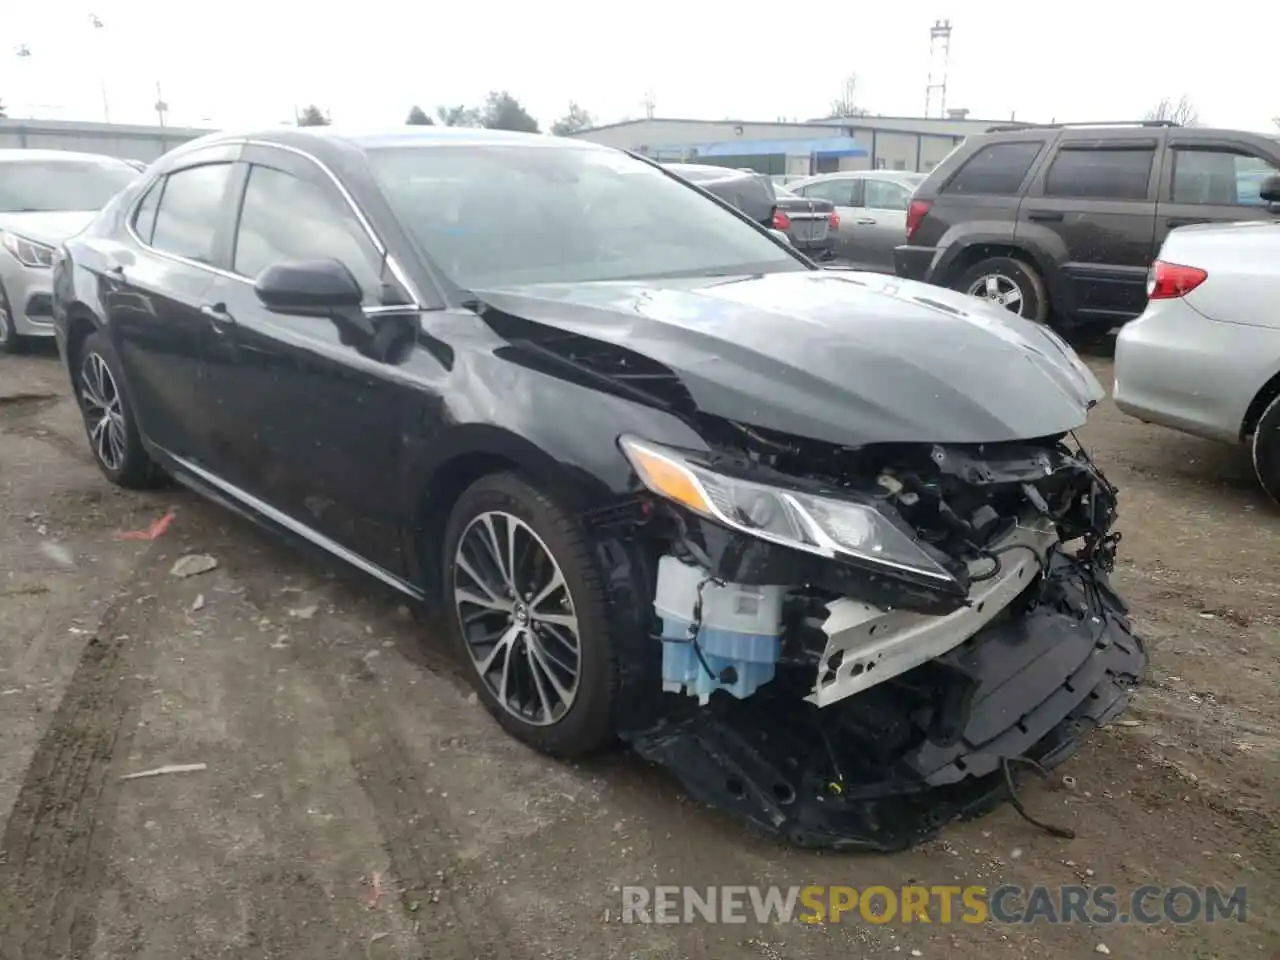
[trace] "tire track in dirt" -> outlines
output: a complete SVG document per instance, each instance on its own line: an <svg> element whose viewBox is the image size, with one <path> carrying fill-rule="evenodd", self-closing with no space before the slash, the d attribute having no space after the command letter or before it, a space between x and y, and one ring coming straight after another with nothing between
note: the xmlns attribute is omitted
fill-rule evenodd
<svg viewBox="0 0 1280 960"><path fill-rule="evenodd" d="M108 605L31 760L0 842L0 955L7 960L34 960L41 957L78 958L88 956L96 934L95 907L107 873L118 781L111 773L121 737L129 737L124 721L133 701L129 682L124 679L124 652L130 642L129 625L136 620L131 588L147 563L147 558Z"/></svg>

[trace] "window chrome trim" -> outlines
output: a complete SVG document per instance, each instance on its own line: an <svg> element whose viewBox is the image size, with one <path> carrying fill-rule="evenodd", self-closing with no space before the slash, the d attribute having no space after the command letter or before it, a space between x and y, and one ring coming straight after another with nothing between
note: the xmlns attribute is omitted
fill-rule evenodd
<svg viewBox="0 0 1280 960"><path fill-rule="evenodd" d="M359 222L380 255L384 257L386 264L392 275L409 294L413 301L413 309L425 310L422 297L396 258L377 234L367 216L346 187L329 166L313 155L297 147L267 141L245 140L243 145L275 149L290 153L308 160L322 171L339 192Z"/></svg>
<svg viewBox="0 0 1280 960"><path fill-rule="evenodd" d="M235 140L227 144L277 149L304 158L319 168L335 186L380 256L384 257L390 272L412 299L411 304L364 307L365 315L378 315L383 313L427 310L422 297L397 260L377 234L366 216L350 193L331 169L316 157L295 147L258 140ZM139 195L128 210L125 221L126 232L140 246L149 252L166 259L210 272L218 276L252 286L253 279L213 265L160 249L142 240L134 228L134 222L139 208L160 177L156 177ZM161 176L166 178L176 173L202 166L224 163L234 166L238 160L190 164L164 172Z"/></svg>

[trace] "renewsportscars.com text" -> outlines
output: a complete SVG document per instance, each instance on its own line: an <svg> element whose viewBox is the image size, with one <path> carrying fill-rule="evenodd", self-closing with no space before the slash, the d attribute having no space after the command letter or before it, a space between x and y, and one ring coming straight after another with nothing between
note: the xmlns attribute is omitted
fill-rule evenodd
<svg viewBox="0 0 1280 960"><path fill-rule="evenodd" d="M789 886L647 887L626 885L622 889L622 923L813 923L864 922L869 923L980 924L1079 923L1092 925L1177 923L1186 924L1246 919L1246 888L1143 885L1122 893L1114 886L1102 884L1088 887L1080 885L922 886Z"/></svg>

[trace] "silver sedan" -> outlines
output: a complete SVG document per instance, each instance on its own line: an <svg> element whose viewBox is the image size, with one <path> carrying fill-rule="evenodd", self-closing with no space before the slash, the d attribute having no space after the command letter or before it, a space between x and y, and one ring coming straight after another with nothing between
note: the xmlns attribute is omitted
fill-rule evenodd
<svg viewBox="0 0 1280 960"><path fill-rule="evenodd" d="M1280 222L1265 221L1183 227L1169 232L1148 279L1149 302L1143 314L1123 327L1116 344L1114 398L1119 410L1139 419L1218 441L1249 444L1256 474L1265 491L1280 504L1280 315L1275 305L1280 302ZM1280 178L1275 178L1276 200L1280 202Z"/></svg>
<svg viewBox="0 0 1280 960"><path fill-rule="evenodd" d="M126 162L107 156L52 150L0 149L0 352L17 352L29 337L53 337L51 270L54 249L66 238L80 231L103 205L139 174Z"/></svg>
<svg viewBox="0 0 1280 960"><path fill-rule="evenodd" d="M866 170L822 174L787 182L786 190L808 198L828 200L835 204L840 223L839 232L833 236L833 252L836 257L850 262L859 268L888 273L894 273L894 248L904 242L906 231L906 215L911 196L926 174L902 171Z"/></svg>

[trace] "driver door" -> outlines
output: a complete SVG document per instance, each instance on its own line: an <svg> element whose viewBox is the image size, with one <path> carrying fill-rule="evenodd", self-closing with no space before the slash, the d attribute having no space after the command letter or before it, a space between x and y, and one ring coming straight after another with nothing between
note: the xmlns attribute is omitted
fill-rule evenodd
<svg viewBox="0 0 1280 960"><path fill-rule="evenodd" d="M382 256L349 203L317 163L289 151L255 144L242 155L246 175L233 237L230 272L240 279L226 282L216 308L221 335L207 356L207 394L216 412L211 439L224 480L328 539L398 575L404 568L398 531L402 523L399 482L402 447L412 398L393 375L395 367L373 361L342 341L338 328L328 319L283 315L266 311L254 293L253 280L267 266L285 260L338 259L346 265L361 284L368 306L376 305L382 289Z"/></svg>

